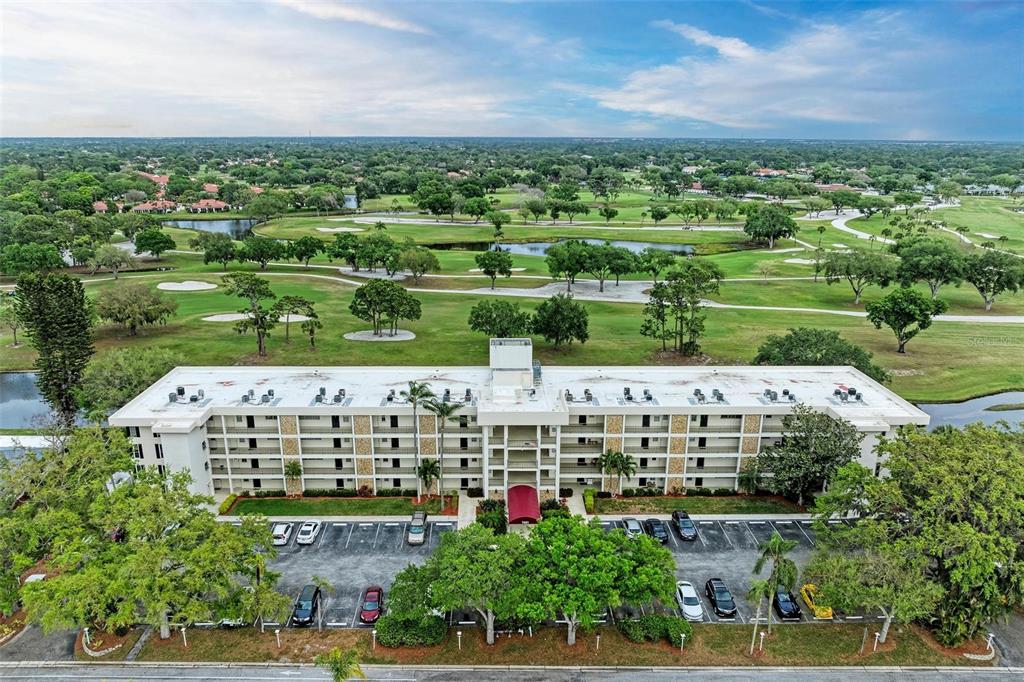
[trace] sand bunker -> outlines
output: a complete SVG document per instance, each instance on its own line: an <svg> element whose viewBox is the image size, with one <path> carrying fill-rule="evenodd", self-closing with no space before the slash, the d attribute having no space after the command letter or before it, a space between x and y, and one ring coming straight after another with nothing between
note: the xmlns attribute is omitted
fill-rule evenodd
<svg viewBox="0 0 1024 682"><path fill-rule="evenodd" d="M200 281L184 281L182 282L163 282L158 284L157 288L162 290L183 292L184 291L199 291L216 289L218 285Z"/></svg>
<svg viewBox="0 0 1024 682"><path fill-rule="evenodd" d="M996 240L999 239L999 235L994 235L989 233L981 232L976 232L976 234L984 238L992 240Z"/></svg>
<svg viewBox="0 0 1024 682"><path fill-rule="evenodd" d="M768 251L771 253L784 253L804 251L804 247L791 247L793 248L775 249Z"/></svg>
<svg viewBox="0 0 1024 682"><path fill-rule="evenodd" d="M245 319L247 316L241 313L226 313L224 314L216 314L202 318L203 321L214 322L233 322ZM292 314L288 316L283 316L279 318L279 322L300 322L310 319L306 316L297 314Z"/></svg>
<svg viewBox="0 0 1024 682"><path fill-rule="evenodd" d="M355 341L385 342L404 341L412 340L416 338L415 334L409 330L398 329L395 335L391 336L386 332L381 336L374 335L372 330L361 331L344 334L344 339Z"/></svg>
<svg viewBox="0 0 1024 682"><path fill-rule="evenodd" d="M815 261L809 259L795 258L789 258L784 260L785 263L794 264L809 265L813 265Z"/></svg>
<svg viewBox="0 0 1024 682"><path fill-rule="evenodd" d="M512 272L522 272L526 270L526 268L514 268L516 267L512 268L511 269ZM479 273L483 271L479 268L471 268L468 272Z"/></svg>
<svg viewBox="0 0 1024 682"><path fill-rule="evenodd" d="M350 227L317 227L316 230L320 232L333 233L358 232L366 231L362 228Z"/></svg>

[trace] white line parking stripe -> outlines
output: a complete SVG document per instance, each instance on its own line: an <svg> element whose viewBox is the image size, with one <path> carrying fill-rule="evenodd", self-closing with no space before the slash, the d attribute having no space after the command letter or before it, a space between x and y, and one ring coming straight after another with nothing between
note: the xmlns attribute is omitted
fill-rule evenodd
<svg viewBox="0 0 1024 682"><path fill-rule="evenodd" d="M722 526L723 535L724 535L728 542L730 546L730 548L735 549L735 545L734 544L728 536L728 534L725 530L724 526ZM720 521L720 525L722 525L721 523Z"/></svg>
<svg viewBox="0 0 1024 682"><path fill-rule="evenodd" d="M326 527L321 528L319 540L317 544L318 551L321 547L329 531L329 527L325 526Z"/></svg>
<svg viewBox="0 0 1024 682"><path fill-rule="evenodd" d="M349 529L350 531L347 538L345 545L346 550L347 549L351 540L352 535L354 531L354 525L352 525Z"/></svg>
<svg viewBox="0 0 1024 682"><path fill-rule="evenodd" d="M800 530L802 534L806 537L809 543L813 546L814 546L814 542L804 529L803 526L805 524L797 524L797 526Z"/></svg>
<svg viewBox="0 0 1024 682"><path fill-rule="evenodd" d="M744 528L750 536L755 545L759 544L756 537L753 534L748 524L742 524Z"/></svg>
<svg viewBox="0 0 1024 682"><path fill-rule="evenodd" d="M707 546L706 542L703 539L703 534L698 528L698 533L697 531L698 538L703 546ZM712 522L700 522L701 527L702 526L707 525L711 525Z"/></svg>
<svg viewBox="0 0 1024 682"><path fill-rule="evenodd" d="M378 524L376 530L374 539L372 547L376 549L376 545L378 537L380 532L381 526L382 525Z"/></svg>

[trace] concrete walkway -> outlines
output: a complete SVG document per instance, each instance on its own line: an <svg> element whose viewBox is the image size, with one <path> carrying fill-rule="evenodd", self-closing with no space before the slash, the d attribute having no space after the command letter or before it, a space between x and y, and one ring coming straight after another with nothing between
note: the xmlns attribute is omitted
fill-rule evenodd
<svg viewBox="0 0 1024 682"><path fill-rule="evenodd" d="M582 489L579 489L574 491L573 495L567 498L567 505L570 513L575 516L576 515L588 517L583 500Z"/></svg>
<svg viewBox="0 0 1024 682"><path fill-rule="evenodd" d="M457 527L461 529L466 527L475 521L476 513L476 507L480 499L470 498L465 490L459 490L459 504L458 523ZM437 517L431 517L436 519Z"/></svg>

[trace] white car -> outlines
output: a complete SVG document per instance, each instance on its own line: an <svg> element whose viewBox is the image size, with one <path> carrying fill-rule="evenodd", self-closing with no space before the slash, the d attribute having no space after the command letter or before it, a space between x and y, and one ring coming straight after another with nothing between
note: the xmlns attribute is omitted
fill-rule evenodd
<svg viewBox="0 0 1024 682"><path fill-rule="evenodd" d="M703 609L697 592L691 582L684 581L680 581L676 583L676 600L685 619L689 621L703 621Z"/></svg>
<svg viewBox="0 0 1024 682"><path fill-rule="evenodd" d="M276 523L272 525L273 546L283 546L287 545L291 537L293 527L293 523Z"/></svg>
<svg viewBox="0 0 1024 682"><path fill-rule="evenodd" d="M313 543L319 535L321 528L321 523L318 521L306 521L301 525L297 535L296 543L300 545L308 545Z"/></svg>
<svg viewBox="0 0 1024 682"><path fill-rule="evenodd" d="M636 538L645 534L639 521L634 518L626 518L622 520L624 526L624 530L626 535L631 538Z"/></svg>

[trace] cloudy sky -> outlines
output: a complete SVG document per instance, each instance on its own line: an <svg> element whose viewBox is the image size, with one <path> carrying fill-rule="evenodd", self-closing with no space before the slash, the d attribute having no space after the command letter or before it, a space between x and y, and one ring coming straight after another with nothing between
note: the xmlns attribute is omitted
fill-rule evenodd
<svg viewBox="0 0 1024 682"><path fill-rule="evenodd" d="M956 0L902 3L723 1L713 2L352 2L336 0L65 2L4 0L0 4L0 136L375 135L591 136L1023 140L1024 128L1024 3L1013 0Z"/></svg>

